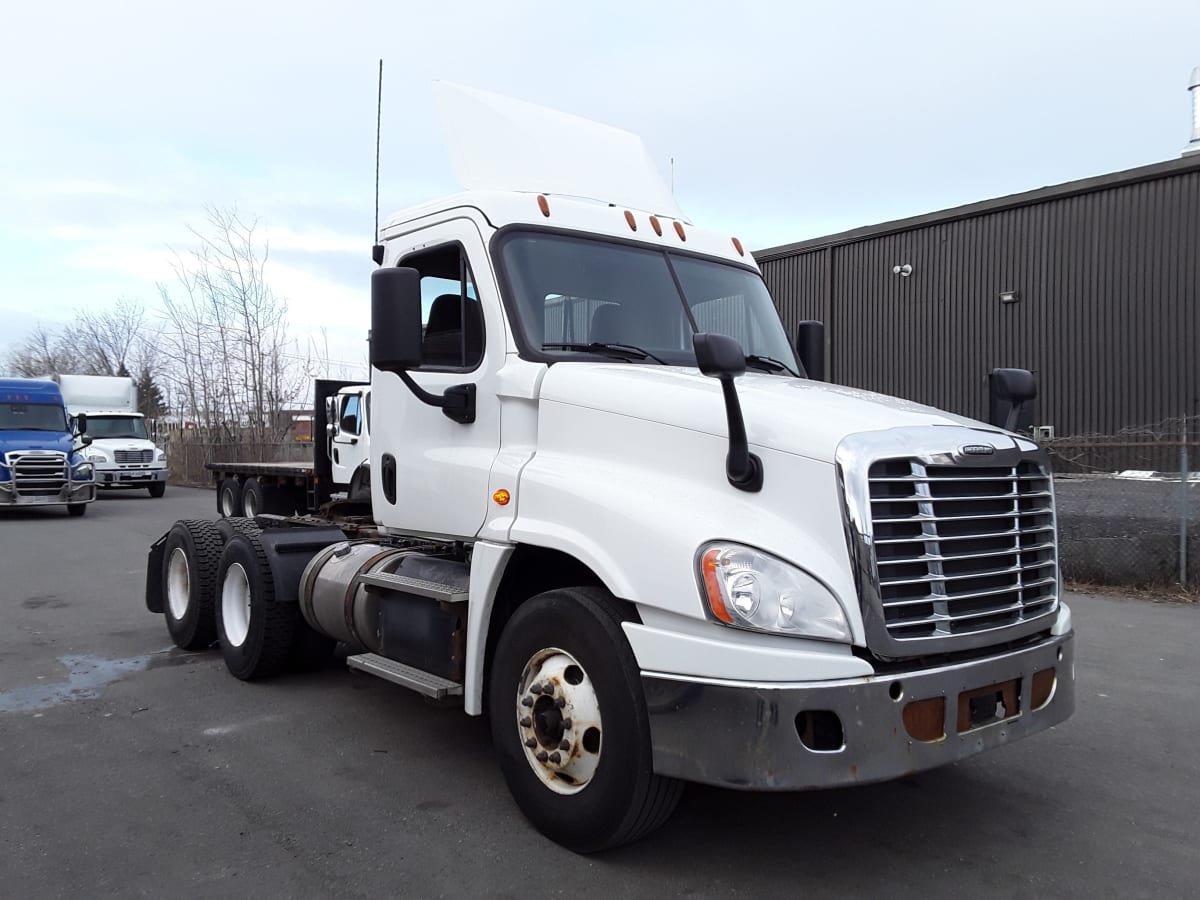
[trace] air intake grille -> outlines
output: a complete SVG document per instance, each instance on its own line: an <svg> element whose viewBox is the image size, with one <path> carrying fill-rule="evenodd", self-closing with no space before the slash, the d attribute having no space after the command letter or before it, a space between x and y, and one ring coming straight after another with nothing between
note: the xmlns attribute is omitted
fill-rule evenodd
<svg viewBox="0 0 1200 900"><path fill-rule="evenodd" d="M1057 607L1057 557L1053 500L1049 472L1036 462L1022 461L1012 467L926 466L915 459L877 461L869 470L871 514L876 572L884 622L888 635L897 641L974 634L1026 622L1052 613Z"/></svg>
<svg viewBox="0 0 1200 900"><path fill-rule="evenodd" d="M142 450L114 450L114 459L117 464L131 464L148 463L152 461L154 451L149 449Z"/></svg>
<svg viewBox="0 0 1200 900"><path fill-rule="evenodd" d="M51 451L32 451L25 453L10 453L6 455L6 462L12 473L16 494L24 496L57 496L66 485L66 457L63 453Z"/></svg>

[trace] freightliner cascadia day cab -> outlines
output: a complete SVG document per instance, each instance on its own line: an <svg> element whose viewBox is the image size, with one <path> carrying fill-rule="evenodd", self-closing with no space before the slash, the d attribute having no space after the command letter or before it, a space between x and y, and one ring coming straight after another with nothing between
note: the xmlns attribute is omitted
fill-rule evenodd
<svg viewBox="0 0 1200 900"><path fill-rule="evenodd" d="M96 491L92 464L84 459L81 451L90 443L90 438L73 430L69 423L63 397L58 385L50 381L20 378L0 378L0 509L31 506L64 505L71 516L83 516ZM78 422L79 431L86 429L87 423L85 417Z"/></svg>
<svg viewBox="0 0 1200 900"><path fill-rule="evenodd" d="M165 495L168 474L165 452L153 444L144 416L138 409L136 382L130 377L63 374L52 374L49 378L59 384L71 418L86 415L92 443L83 453L94 466L97 486L104 489L145 488L154 499Z"/></svg>
<svg viewBox="0 0 1200 900"><path fill-rule="evenodd" d="M1054 497L1046 455L1017 433L894 398L821 382L815 355L794 352L754 261L738 240L687 221L634 135L475 91L440 85L440 98L465 193L401 213L383 228L372 283L372 523L341 523L320 517L180 521L150 548L146 606L161 613L179 646L202 647L216 639L232 674L246 680L321 660L337 641L349 646L348 664L436 698L459 698L467 715L487 715L501 769L517 805L542 833L576 851L599 851L641 837L667 819L687 781L751 790L794 790L873 782L952 763L1063 722L1073 711L1073 636L1070 610L1060 599Z"/></svg>
<svg viewBox="0 0 1200 900"><path fill-rule="evenodd" d="M335 516L341 519L370 516L370 424L371 392L369 384L319 379L314 382L314 410L312 420L312 440L313 460L309 462L208 462L204 467L211 473L216 491L218 513L223 517L253 517L259 514L282 515L309 513Z"/></svg>

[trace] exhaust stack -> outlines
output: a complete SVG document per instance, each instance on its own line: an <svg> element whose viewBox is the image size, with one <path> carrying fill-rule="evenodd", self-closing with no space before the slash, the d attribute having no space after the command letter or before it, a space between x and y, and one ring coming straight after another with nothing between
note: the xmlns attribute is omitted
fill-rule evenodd
<svg viewBox="0 0 1200 900"><path fill-rule="evenodd" d="M1192 70L1189 85L1192 102L1192 133L1190 143L1184 148L1182 156L1200 153L1200 65Z"/></svg>

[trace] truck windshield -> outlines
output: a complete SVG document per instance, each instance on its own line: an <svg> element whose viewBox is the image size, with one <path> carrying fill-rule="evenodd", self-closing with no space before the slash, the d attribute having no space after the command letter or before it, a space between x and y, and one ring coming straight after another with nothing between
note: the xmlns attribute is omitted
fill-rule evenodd
<svg viewBox="0 0 1200 900"><path fill-rule="evenodd" d="M139 417L94 415L89 414L87 420L87 434L94 439L118 438L149 440L148 433L143 419Z"/></svg>
<svg viewBox="0 0 1200 900"><path fill-rule="evenodd" d="M0 430L25 430L63 432L67 431L67 422L64 409L56 404L34 403L8 403L0 404Z"/></svg>
<svg viewBox="0 0 1200 900"><path fill-rule="evenodd" d="M779 361L788 369L796 369L796 359L765 285L757 272L720 261L601 240L536 232L514 232L505 237L499 251L511 296L510 305L526 350L536 359L562 359L588 349L593 355L609 347L613 361L640 361L695 366L692 337L695 332L717 332L737 339L747 356Z"/></svg>

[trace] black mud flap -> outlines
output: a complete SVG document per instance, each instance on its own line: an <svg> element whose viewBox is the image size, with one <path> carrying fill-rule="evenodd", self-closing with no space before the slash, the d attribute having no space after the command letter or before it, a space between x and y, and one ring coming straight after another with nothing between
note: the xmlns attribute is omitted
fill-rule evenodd
<svg viewBox="0 0 1200 900"><path fill-rule="evenodd" d="M164 549L169 532L163 535L152 544L149 551L147 561L145 596L146 608L153 613L162 613L164 609L164 600L162 590L163 579Z"/></svg>

